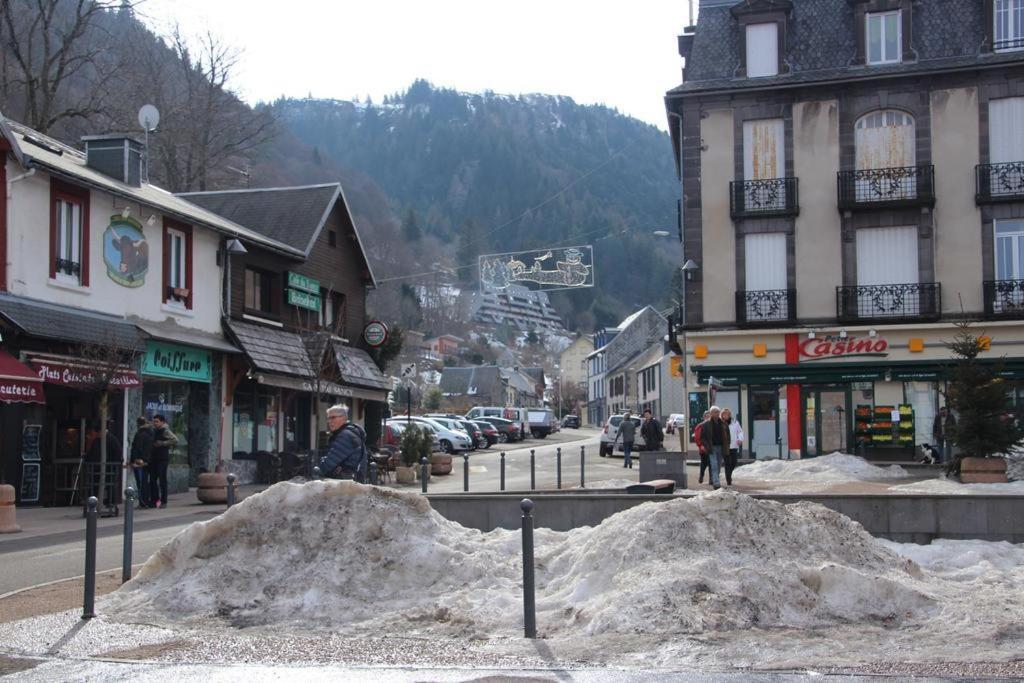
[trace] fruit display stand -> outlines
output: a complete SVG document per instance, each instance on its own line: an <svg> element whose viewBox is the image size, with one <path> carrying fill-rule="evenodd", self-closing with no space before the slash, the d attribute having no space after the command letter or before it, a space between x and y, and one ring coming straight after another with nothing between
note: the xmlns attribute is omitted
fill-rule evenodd
<svg viewBox="0 0 1024 683"><path fill-rule="evenodd" d="M908 404L874 406L860 403L855 410L854 436L858 448L863 454L869 450L894 448L901 449L912 449L914 445L914 415L912 406ZM892 419L898 415L898 420Z"/></svg>

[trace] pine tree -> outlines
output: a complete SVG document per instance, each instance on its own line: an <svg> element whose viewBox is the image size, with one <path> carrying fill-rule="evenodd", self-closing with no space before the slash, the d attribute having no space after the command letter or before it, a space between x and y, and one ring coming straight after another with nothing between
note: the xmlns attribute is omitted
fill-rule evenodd
<svg viewBox="0 0 1024 683"><path fill-rule="evenodd" d="M409 208L403 219L402 226L402 234L405 240L410 243L417 242L422 238L423 234L422 230L420 226L414 209Z"/></svg>
<svg viewBox="0 0 1024 683"><path fill-rule="evenodd" d="M460 279L464 281L470 281L473 277L476 270L473 266L477 263L478 257L484 250L484 237L482 229L474 220L469 219L464 224L458 238L458 246L456 254L457 266Z"/></svg>
<svg viewBox="0 0 1024 683"><path fill-rule="evenodd" d="M959 475L961 460L966 457L988 457L1001 455L1024 441L1024 432L1016 423L1009 410L1008 388L1004 379L999 376L1000 364L993 365L983 364L978 357L982 347L980 338L971 332L969 323L964 322L957 325L958 331L953 341L946 344L956 357L956 365L951 375L946 392L947 405L954 413L957 422L949 428L951 441L956 444L960 452L947 466L947 473Z"/></svg>

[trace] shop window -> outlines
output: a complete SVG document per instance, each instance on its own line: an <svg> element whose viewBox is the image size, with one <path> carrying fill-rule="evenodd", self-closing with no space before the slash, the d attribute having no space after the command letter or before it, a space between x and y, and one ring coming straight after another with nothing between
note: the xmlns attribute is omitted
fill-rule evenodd
<svg viewBox="0 0 1024 683"><path fill-rule="evenodd" d="M1024 0L994 0L993 10L994 16L994 51L1010 51L1024 49Z"/></svg>
<svg viewBox="0 0 1024 683"><path fill-rule="evenodd" d="M192 232L190 226L164 220L163 259L164 301L167 305L191 310L193 301L192 290Z"/></svg>
<svg viewBox="0 0 1024 683"><path fill-rule="evenodd" d="M889 12L867 13L865 18L866 24L866 58L868 64L883 64L901 62L902 19L900 10Z"/></svg>
<svg viewBox="0 0 1024 683"><path fill-rule="evenodd" d="M157 414L164 415L168 428L174 433L178 440L171 454L170 464L175 465L190 465L190 454L188 441L189 429L189 383L177 381L154 381L146 380L143 389L143 402L144 414L150 419Z"/></svg>
<svg viewBox="0 0 1024 683"><path fill-rule="evenodd" d="M255 432L256 440L256 451L277 452L278 408L277 394L258 394L256 405L256 416L257 420Z"/></svg>
<svg viewBox="0 0 1024 683"><path fill-rule="evenodd" d="M233 459L244 459L251 458L253 453L254 407L254 398L252 394L244 392L236 392L233 401Z"/></svg>
<svg viewBox="0 0 1024 683"><path fill-rule="evenodd" d="M50 277L56 281L79 286L88 286L89 230L89 194L86 190L55 181L51 181L51 198Z"/></svg>
<svg viewBox="0 0 1024 683"><path fill-rule="evenodd" d="M1000 220L994 222L995 244L995 268L996 280L1007 281L1024 280L1024 220Z"/></svg>
<svg viewBox="0 0 1024 683"><path fill-rule="evenodd" d="M247 267L245 271L245 281L244 285L245 295L244 305L246 310L262 313L273 313L271 296L272 286L272 276L267 272Z"/></svg>

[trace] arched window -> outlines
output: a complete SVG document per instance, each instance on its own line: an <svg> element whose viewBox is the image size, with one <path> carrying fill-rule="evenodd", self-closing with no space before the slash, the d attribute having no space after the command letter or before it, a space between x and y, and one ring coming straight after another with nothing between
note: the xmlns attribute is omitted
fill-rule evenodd
<svg viewBox="0 0 1024 683"><path fill-rule="evenodd" d="M858 119L855 125L856 169L874 169L908 167L916 165L915 119L906 112L895 110L879 110L867 114Z"/></svg>

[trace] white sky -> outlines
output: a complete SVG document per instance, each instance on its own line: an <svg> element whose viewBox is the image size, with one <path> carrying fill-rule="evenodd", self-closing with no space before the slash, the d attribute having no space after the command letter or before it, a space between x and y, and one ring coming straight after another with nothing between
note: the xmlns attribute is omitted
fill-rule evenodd
<svg viewBox="0 0 1024 683"><path fill-rule="evenodd" d="M271 3L264 0L149 0L138 10L154 29L165 33L176 21L187 36L210 31L243 54L234 79L236 91L250 103L285 96L349 99L370 96L379 104L384 95L403 91L417 78L465 92L532 93L566 95L583 104L601 103L666 130L663 93L682 82L676 37L688 22L687 0L641 0L634 2L603 0L525 0L500 3L490 0L291 0Z"/></svg>

